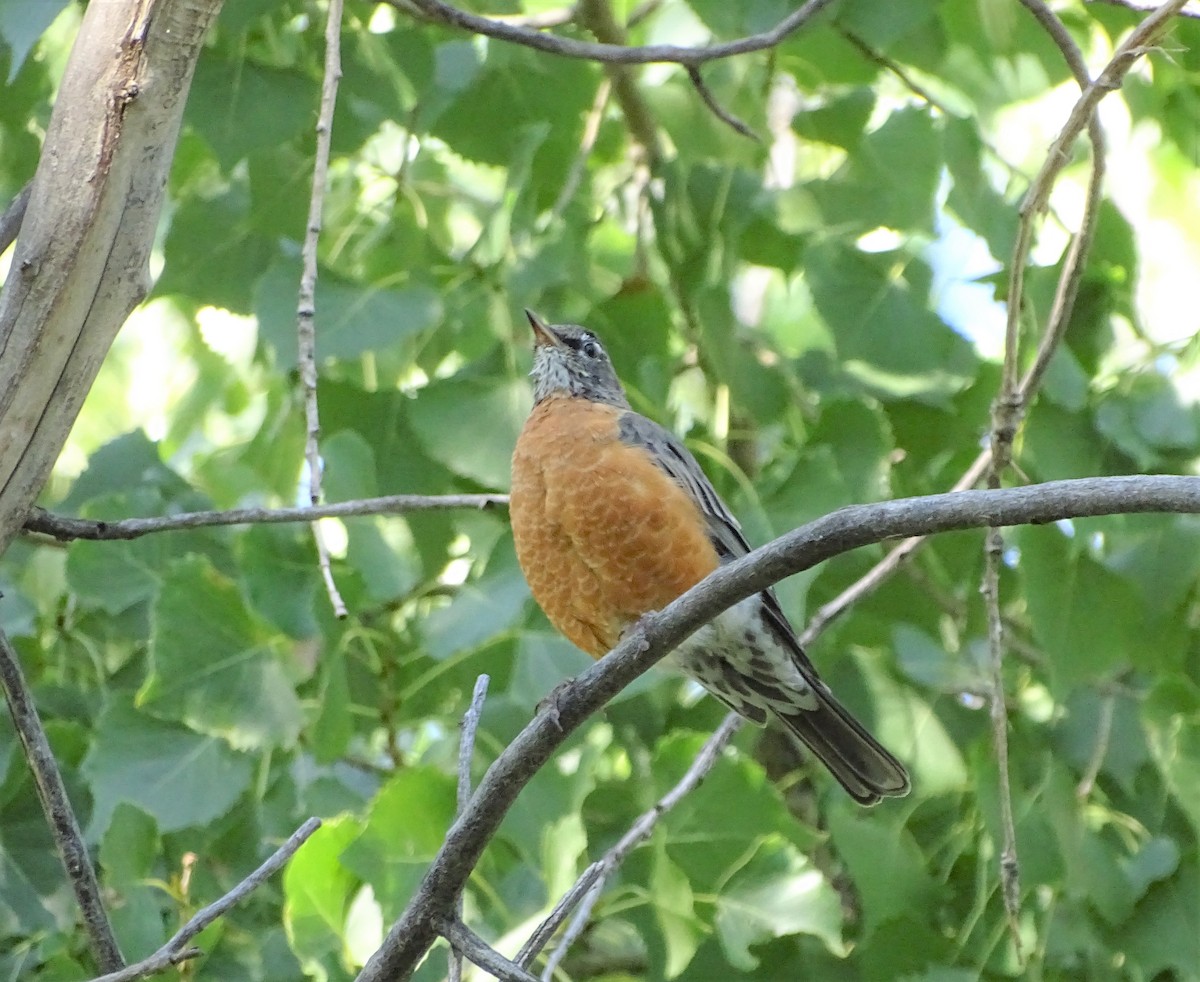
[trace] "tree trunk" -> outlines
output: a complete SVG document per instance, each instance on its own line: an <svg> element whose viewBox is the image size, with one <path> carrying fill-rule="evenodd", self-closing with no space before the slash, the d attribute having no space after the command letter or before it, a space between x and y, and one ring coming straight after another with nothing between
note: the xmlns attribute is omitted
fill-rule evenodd
<svg viewBox="0 0 1200 982"><path fill-rule="evenodd" d="M46 481L104 357L122 324L149 287L147 265L191 78L207 30L220 9L222 0L96 0L89 4L60 87L7 282L0 297L0 554L19 530Z"/></svg>

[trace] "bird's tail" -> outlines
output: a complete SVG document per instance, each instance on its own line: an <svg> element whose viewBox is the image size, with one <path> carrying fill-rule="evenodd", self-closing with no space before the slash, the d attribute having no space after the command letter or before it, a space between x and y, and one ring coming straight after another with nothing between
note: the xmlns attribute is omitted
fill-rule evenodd
<svg viewBox="0 0 1200 982"><path fill-rule="evenodd" d="M906 795L910 789L909 775L903 765L887 750L820 684L811 687L817 699L817 707L789 713L776 712L777 718L815 754L850 795L861 805L877 804L883 797Z"/></svg>

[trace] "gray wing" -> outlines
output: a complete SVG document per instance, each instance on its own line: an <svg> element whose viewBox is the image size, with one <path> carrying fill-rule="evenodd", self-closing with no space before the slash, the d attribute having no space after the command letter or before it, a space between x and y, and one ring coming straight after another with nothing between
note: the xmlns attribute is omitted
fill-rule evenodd
<svg viewBox="0 0 1200 982"><path fill-rule="evenodd" d="M623 443L646 448L657 465L692 498L707 521L709 536L723 564L742 557L751 551L738 522L721 499L692 454L674 434L657 423L632 411L627 411L619 418L619 436ZM761 593L765 616L777 637L791 652L795 661L807 678L824 688L814 667L801 647L790 624L783 612L774 591L769 589Z"/></svg>

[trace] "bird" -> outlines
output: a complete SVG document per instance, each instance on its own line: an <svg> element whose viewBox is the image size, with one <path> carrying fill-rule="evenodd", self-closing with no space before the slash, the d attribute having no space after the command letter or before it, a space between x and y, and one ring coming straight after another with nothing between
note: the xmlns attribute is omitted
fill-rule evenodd
<svg viewBox="0 0 1200 982"><path fill-rule="evenodd" d="M533 336L533 407L521 430L513 452L510 515L517 559L535 599L555 628L594 659L610 651L641 617L667 605L721 566L751 551L738 523L688 449L670 430L633 410L603 344L594 332L573 324L551 324L526 309ZM727 707L759 726L776 719L814 754L855 801L867 806L911 790L907 771L833 695L802 648L773 591L768 588L725 611L678 646L667 658Z"/></svg>

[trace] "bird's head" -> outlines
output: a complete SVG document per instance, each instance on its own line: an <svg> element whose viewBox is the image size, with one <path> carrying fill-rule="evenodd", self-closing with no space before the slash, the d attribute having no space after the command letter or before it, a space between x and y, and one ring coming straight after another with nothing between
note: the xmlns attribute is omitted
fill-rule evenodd
<svg viewBox="0 0 1200 982"><path fill-rule="evenodd" d="M629 404L611 361L601 342L593 333L577 325L550 325L531 311L525 310L534 334L534 360L532 372L535 403L554 395L565 395L608 404L622 408L629 408Z"/></svg>

